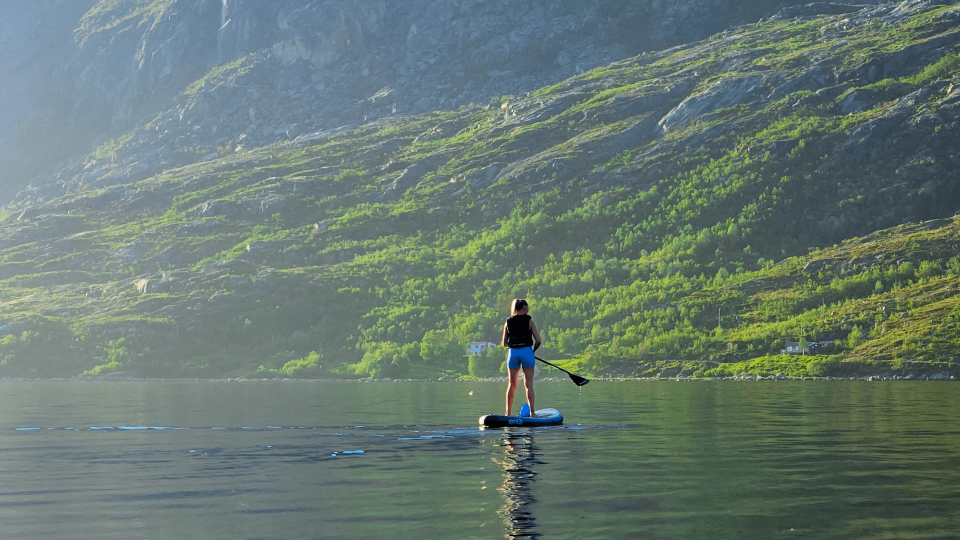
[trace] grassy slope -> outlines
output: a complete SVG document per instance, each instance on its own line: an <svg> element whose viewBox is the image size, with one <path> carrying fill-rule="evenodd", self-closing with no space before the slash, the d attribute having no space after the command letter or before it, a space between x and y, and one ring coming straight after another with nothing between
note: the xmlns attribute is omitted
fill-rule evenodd
<svg viewBox="0 0 960 540"><path fill-rule="evenodd" d="M621 104L665 94L685 85L689 96L725 78L773 71L787 80L819 60L850 71L880 55L957 30L940 7L896 27L867 24L831 38L822 28L838 19L751 25L698 44L621 62L533 94L445 113L382 122L303 146L275 145L180 169L139 183L137 193L155 198L153 204L108 203L111 191L82 189L45 204L33 213L66 216L80 233L63 240L40 218L18 223L16 214L4 215L2 319L15 328L0 341L0 376L98 374L114 371L150 376L331 375L431 376L466 372L463 344L478 339L495 341L510 297L528 296L552 354L593 373L652 374L682 362L688 372L821 374L900 367L905 363L949 364L956 349L957 222L938 223L935 229L902 227L866 234L887 222L946 213L922 188L910 188L893 203L882 189L953 172L937 153L893 155L854 164L835 153L855 129L897 110L896 99L959 70L955 51L904 77L860 90L887 93L871 109L845 116L836 106L852 89L825 101L801 90L777 100L751 100L712 112L653 140L625 146L617 135L648 119L649 111L634 115ZM778 351L802 330L807 341L835 338L841 346L834 357L781 357ZM241 208L240 215L198 216L198 206L210 202ZM263 213L249 203L282 196L283 204ZM475 365L478 375L496 370L498 359ZM161 285L138 293L135 283L146 277ZM832 219L841 224L831 233L813 226ZM941 92L916 107L935 110ZM787 143L788 152L771 151L773 143Z"/></svg>

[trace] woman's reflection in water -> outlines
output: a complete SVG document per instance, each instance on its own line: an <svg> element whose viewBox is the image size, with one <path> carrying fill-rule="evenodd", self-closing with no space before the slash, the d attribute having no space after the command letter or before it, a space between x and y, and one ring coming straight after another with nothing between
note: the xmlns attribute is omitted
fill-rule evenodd
<svg viewBox="0 0 960 540"><path fill-rule="evenodd" d="M505 448L504 458L492 458L504 472L504 481L499 490L504 496L505 502L499 513L504 519L507 538L539 538L536 521L531 512L531 505L535 502L531 488L537 474L533 471L533 465L542 463L537 457L539 449L534 442L533 434L529 432L516 432L508 431L502 435L496 445Z"/></svg>

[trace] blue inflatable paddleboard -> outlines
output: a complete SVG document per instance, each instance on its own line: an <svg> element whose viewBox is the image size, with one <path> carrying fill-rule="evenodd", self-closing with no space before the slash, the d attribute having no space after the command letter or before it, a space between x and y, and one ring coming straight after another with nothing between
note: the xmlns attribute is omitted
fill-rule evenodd
<svg viewBox="0 0 960 540"><path fill-rule="evenodd" d="M521 427L550 426L557 425L561 425L563 421L563 417L559 410L551 408L538 410L531 416L515 416L493 415L484 415L479 418L479 424L486 427L508 427L512 426Z"/></svg>

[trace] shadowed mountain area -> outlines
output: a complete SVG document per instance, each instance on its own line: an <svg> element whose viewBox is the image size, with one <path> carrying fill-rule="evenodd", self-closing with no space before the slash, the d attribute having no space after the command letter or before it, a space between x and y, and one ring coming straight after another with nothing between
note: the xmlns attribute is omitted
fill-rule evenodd
<svg viewBox="0 0 960 540"><path fill-rule="evenodd" d="M257 147L321 130L359 125L376 119L450 110L495 96L523 94L630 56L701 39L732 26L754 22L800 2L793 0L710 1L670 0L663 1L613 0L516 2L480 0L284 0L268 2L245 0L45 0L4 6L0 46L4 123L0 156L0 196L4 203L29 183L36 187L75 178L93 185L124 183L208 158L222 148ZM87 155L96 148L98 162L91 164ZM846 11L845 5L822 9Z"/></svg>
<svg viewBox="0 0 960 540"><path fill-rule="evenodd" d="M468 342L496 342L511 297L528 297L550 358L585 373L668 377L865 375L942 378L957 374L960 268L960 183L960 3L914 0L898 3L678 2L283 2L101 1L84 13L55 55L37 57L58 83L22 102L17 148L4 171L4 187L26 185L0 212L0 377L390 377L491 376L500 372L500 353L465 358Z"/></svg>

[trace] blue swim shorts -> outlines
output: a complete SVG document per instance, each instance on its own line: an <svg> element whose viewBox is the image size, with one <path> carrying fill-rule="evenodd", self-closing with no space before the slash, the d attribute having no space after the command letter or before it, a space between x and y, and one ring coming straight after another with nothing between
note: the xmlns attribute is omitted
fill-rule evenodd
<svg viewBox="0 0 960 540"><path fill-rule="evenodd" d="M535 366L535 359L533 349L532 347L525 347L521 348L512 348L509 350L508 363L508 369L518 369L522 366L527 368Z"/></svg>

